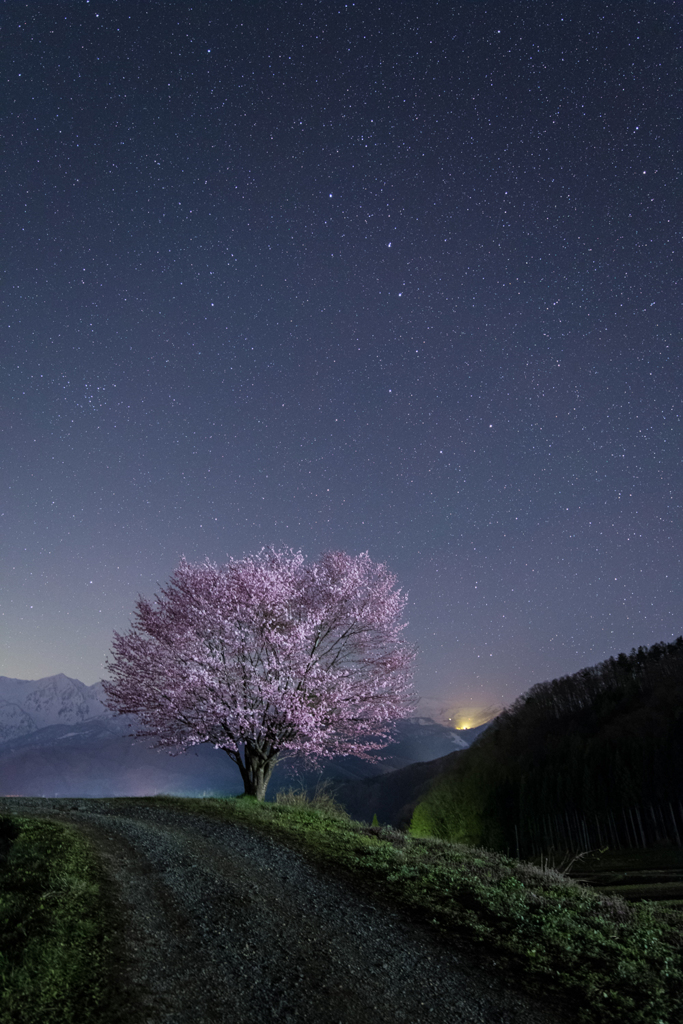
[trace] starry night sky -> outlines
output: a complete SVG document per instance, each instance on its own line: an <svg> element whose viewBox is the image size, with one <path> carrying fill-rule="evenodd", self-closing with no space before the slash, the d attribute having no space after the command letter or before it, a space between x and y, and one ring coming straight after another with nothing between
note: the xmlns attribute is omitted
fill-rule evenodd
<svg viewBox="0 0 683 1024"><path fill-rule="evenodd" d="M408 636L420 646L415 678L419 691L452 706L507 703L533 683L683 632L680 273L680 10L674 2L329 2L325 0L244 0L185 3L54 1L2 4L1 302L2 543L0 673L25 678L64 672L91 684L101 677L114 629L126 629L137 593L152 596L181 557L225 561L275 543L315 556L327 548L363 551L388 564L410 594Z"/></svg>

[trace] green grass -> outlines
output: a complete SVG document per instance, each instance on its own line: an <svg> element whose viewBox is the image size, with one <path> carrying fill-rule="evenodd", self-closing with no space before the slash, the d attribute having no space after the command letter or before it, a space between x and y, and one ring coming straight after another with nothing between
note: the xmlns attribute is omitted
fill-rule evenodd
<svg viewBox="0 0 683 1024"><path fill-rule="evenodd" d="M580 872L614 871L673 870L683 870L683 851L680 847L666 846L646 849L628 849L595 851L582 857L573 870Z"/></svg>
<svg viewBox="0 0 683 1024"><path fill-rule="evenodd" d="M683 907L670 904L630 903L575 883L558 873L481 849L453 844L438 839L411 837L389 828L352 822L323 790L313 804L291 790L269 805L246 799L160 797L117 800L123 810L132 803L155 804L238 823L262 832L294 848L372 896L403 907L438 930L445 941L464 938L493 954L500 966L542 998L558 999L577 1021L595 1024L676 1024L683 1019ZM0 1024L104 1024L110 1017L111 955L117 929L105 898L96 854L80 833L62 824L34 818L0 817Z"/></svg>
<svg viewBox="0 0 683 1024"><path fill-rule="evenodd" d="M107 935L107 917L101 891L97 859L86 840L66 826L47 820L0 816L0 1022L6 1024L93 1024L102 1022L108 998Z"/></svg>
<svg viewBox="0 0 683 1024"><path fill-rule="evenodd" d="M643 902L635 904L594 891L555 872L481 849L453 844L438 839L409 837L390 828L368 826L334 814L333 807L321 812L289 798L288 803L258 803L251 798L207 799L198 800L162 797L149 801L249 826L287 843L320 864L342 872L365 890L406 908L435 926L445 936L463 936L479 942L536 994L559 997L579 1021L594 1024L675 1024L683 1016L683 913L680 908Z"/></svg>
<svg viewBox="0 0 683 1024"><path fill-rule="evenodd" d="M570 873L574 877L585 881L598 891L620 896L629 901L640 900L655 901L659 903L667 902L671 906L677 905L683 913L683 850L678 847L668 846L647 849L611 850L595 851L576 860Z"/></svg>
<svg viewBox="0 0 683 1024"><path fill-rule="evenodd" d="M627 883L615 885L606 884L602 885L592 882L593 887L602 892L620 896L627 901L642 900L647 900L659 903L665 902L670 905L679 904L683 905L683 884L679 882L663 882Z"/></svg>

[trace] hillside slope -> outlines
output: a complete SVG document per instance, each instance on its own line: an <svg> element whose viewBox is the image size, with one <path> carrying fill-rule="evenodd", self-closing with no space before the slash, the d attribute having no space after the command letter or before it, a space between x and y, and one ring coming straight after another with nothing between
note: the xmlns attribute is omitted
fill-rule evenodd
<svg viewBox="0 0 683 1024"><path fill-rule="evenodd" d="M360 821L371 822L375 813L380 823L403 829L409 825L415 807L439 776L453 769L463 751L454 751L444 756L428 761L415 763L391 772L363 780L338 784L334 789L335 798L353 818Z"/></svg>
<svg viewBox="0 0 683 1024"><path fill-rule="evenodd" d="M534 857L545 850L576 850L680 844L683 831L683 637L673 643L638 649L566 677L535 686L498 717L493 726L440 777L417 807L412 825L422 833Z"/></svg>

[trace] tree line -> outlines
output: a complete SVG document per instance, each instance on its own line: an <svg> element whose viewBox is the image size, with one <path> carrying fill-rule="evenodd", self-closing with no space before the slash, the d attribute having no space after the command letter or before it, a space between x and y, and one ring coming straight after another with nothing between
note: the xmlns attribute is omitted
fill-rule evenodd
<svg viewBox="0 0 683 1024"><path fill-rule="evenodd" d="M636 649L570 675L533 686L502 713L476 743L458 759L452 771L438 781L413 815L412 830L526 856L550 849L644 846L667 842L682 845L683 820L683 636L674 641Z"/></svg>

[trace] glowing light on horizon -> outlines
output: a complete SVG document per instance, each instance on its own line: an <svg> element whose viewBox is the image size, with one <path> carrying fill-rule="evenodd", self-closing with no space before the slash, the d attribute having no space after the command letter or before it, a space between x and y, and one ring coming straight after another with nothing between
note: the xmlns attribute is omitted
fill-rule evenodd
<svg viewBox="0 0 683 1024"><path fill-rule="evenodd" d="M464 708L454 708L447 712L446 717L449 724L454 728L459 730L475 728L486 723L496 716L502 710L500 706L496 705L489 705L484 707Z"/></svg>

